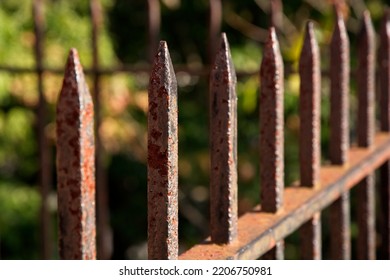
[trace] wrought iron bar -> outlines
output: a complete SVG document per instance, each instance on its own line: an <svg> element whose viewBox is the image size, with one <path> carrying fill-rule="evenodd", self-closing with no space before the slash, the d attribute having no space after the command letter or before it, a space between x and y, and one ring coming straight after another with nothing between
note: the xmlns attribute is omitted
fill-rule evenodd
<svg viewBox="0 0 390 280"><path fill-rule="evenodd" d="M61 259L96 259L95 238L96 234L95 223L95 156L94 133L94 111L92 99L87 86L79 59L77 51L72 49L69 55L65 71L63 84L57 106L57 164L59 231L59 252Z"/></svg>
<svg viewBox="0 0 390 280"><path fill-rule="evenodd" d="M374 100L375 62L375 35L369 12L365 11L363 17L362 24L359 36L358 47L358 73L357 77L358 87L358 105L357 128L357 143L359 147L372 147L373 143L375 124L374 106L375 106ZM357 189L358 197L358 227L359 231L358 236L357 257L360 259L375 259L375 212L374 205L375 199L374 178L374 174L370 174L360 182Z"/></svg>
<svg viewBox="0 0 390 280"><path fill-rule="evenodd" d="M219 49L216 54L216 58L210 76L210 151L211 159L210 194L210 218L211 238L212 242L219 243L228 243L235 240L237 233L237 110L236 77L235 72L226 35L224 32L221 36Z"/></svg>
<svg viewBox="0 0 390 280"><path fill-rule="evenodd" d="M176 259L178 254L178 144L177 103L177 82L166 42L161 41L154 62L150 78L149 91L148 138L148 255L149 259Z"/></svg>
<svg viewBox="0 0 390 280"><path fill-rule="evenodd" d="M349 41L341 11L336 8L336 23L333 34L330 49L330 81L331 85L330 98L330 160L332 164L339 165L344 165L348 163L349 135L349 66L350 62L349 51ZM350 215L350 204L349 193L346 192L330 206L331 254L331 259L351 259Z"/></svg>
<svg viewBox="0 0 390 280"><path fill-rule="evenodd" d="M276 35L275 28L271 27L269 31L269 36L265 45L263 53L263 59L261 64L260 77L260 147L260 159L261 209L265 212L275 213L283 206L284 178L284 78L283 61L280 53L279 44ZM283 242L278 242L273 249L264 256L263 259L283 259L283 253L284 249Z"/></svg>
<svg viewBox="0 0 390 280"><path fill-rule="evenodd" d="M319 183L320 169L320 90L321 86L320 65L319 51L317 42L315 38L314 30L312 22L308 22L306 26L306 32L299 64L300 82L300 98L299 103L300 125L299 150L300 172L300 182L301 186L317 187ZM321 231L320 212L301 227L301 247L302 259L321 259Z"/></svg>

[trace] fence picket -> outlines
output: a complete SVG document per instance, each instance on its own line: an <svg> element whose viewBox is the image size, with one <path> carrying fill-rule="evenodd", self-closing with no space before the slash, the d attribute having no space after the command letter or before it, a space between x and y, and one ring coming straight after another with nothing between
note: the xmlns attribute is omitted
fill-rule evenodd
<svg viewBox="0 0 390 280"><path fill-rule="evenodd" d="M210 145L211 165L210 188L210 218L211 238L212 242L219 243L228 243L233 241L237 235L237 106L236 83L236 76L230 53L229 45L227 39L226 34L222 33L219 48L217 51L214 64L211 71L210 80Z"/></svg>
<svg viewBox="0 0 390 280"><path fill-rule="evenodd" d="M300 126L299 149L300 173L300 186L315 187L319 186L320 166L320 81L320 62L318 45L315 36L312 22L308 22L306 26L306 33L299 63L300 85L300 97L299 104ZM300 232L301 236L301 243L302 259L321 259L321 228L320 213L316 213L309 221L302 225Z"/></svg>
<svg viewBox="0 0 390 280"><path fill-rule="evenodd" d="M148 259L176 259L178 255L178 154L177 91L177 82L166 42L161 41L153 64L150 79L148 97L149 101L148 124Z"/></svg>
<svg viewBox="0 0 390 280"><path fill-rule="evenodd" d="M330 160L332 164L339 165L345 165L348 161L349 139L349 65L350 61L349 54L349 41L342 15L336 7L336 23L332 38L330 49L330 81L331 85L330 98ZM351 255L350 240L350 204L349 193L346 192L330 206L331 236L331 259L350 259Z"/></svg>
<svg viewBox="0 0 390 280"><path fill-rule="evenodd" d="M72 49L69 55L65 71L63 84L57 106L57 170L58 192L59 234L59 254L62 259L96 259L95 238L96 233L95 224L95 156L94 133L94 110L91 96L87 87L77 51Z"/></svg>
<svg viewBox="0 0 390 280"><path fill-rule="evenodd" d="M283 61L280 53L279 44L276 36L275 27L269 28L269 35L263 51L263 59L261 64L260 75L260 146L259 144L260 154L261 210L265 212L275 213L283 206L284 178L284 100L284 76ZM276 243L275 247L262 257L264 259L283 259L283 255L284 247L282 241Z"/></svg>
<svg viewBox="0 0 390 280"><path fill-rule="evenodd" d="M375 123L374 104L375 54L375 35L369 12L365 11L363 16L361 29L360 31L358 45L358 69L357 73L358 93L357 139L357 143L359 147L363 147L370 148L373 144ZM370 174L360 182L357 188L358 198L358 227L359 231L358 238L357 254L359 259L375 259L375 221L374 198L374 174Z"/></svg>

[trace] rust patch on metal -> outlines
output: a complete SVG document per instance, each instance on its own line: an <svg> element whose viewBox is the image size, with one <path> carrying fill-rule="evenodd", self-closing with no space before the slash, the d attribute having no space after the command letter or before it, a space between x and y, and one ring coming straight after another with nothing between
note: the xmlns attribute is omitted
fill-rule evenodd
<svg viewBox="0 0 390 280"><path fill-rule="evenodd" d="M238 235L236 240L230 244L222 245L214 244L207 240L205 242L195 246L180 256L180 259L256 259L268 251L287 236L298 229L301 225L308 221L320 211L336 200L344 193L357 185L357 183L370 174L390 158L390 136L386 133L378 133L375 138L373 149L353 147L349 150L350 165L346 166L322 166L320 173L320 183L318 188L306 187L286 187L284 197L284 205L282 210L276 213L268 213L260 211L258 207L238 218Z"/></svg>
<svg viewBox="0 0 390 280"><path fill-rule="evenodd" d="M148 136L148 259L176 259L178 254L178 159L177 154L178 150L177 117L177 83L171 60L166 42L161 41L155 58L150 78L149 91Z"/></svg>
<svg viewBox="0 0 390 280"><path fill-rule="evenodd" d="M225 34L223 33L220 40L220 46L217 52L215 61L211 71L210 80L210 151L211 166L210 187L210 218L211 238L212 242L219 243L227 243L231 242L236 238L237 232L237 106L236 83L236 76L230 53L229 45Z"/></svg>
<svg viewBox="0 0 390 280"><path fill-rule="evenodd" d="M77 51L72 49L69 55L65 71L63 84L57 106L57 169L58 191L59 233L59 252L62 259L96 259L95 238L96 234L95 223L95 159L93 103L87 87Z"/></svg>
<svg viewBox="0 0 390 280"><path fill-rule="evenodd" d="M357 145L363 147L371 147L373 144L373 139L375 131L375 99L374 87L375 75L375 35L374 30L369 12L365 10L359 36L358 49L358 106L357 129ZM359 259L375 259L375 222L374 199L374 175L370 173L367 177L362 179L357 188L358 198L358 239L357 254Z"/></svg>
<svg viewBox="0 0 390 280"><path fill-rule="evenodd" d="M274 27L269 29L269 36L264 48L263 54L263 58L260 71L260 102L259 106L260 114L260 172L261 194L261 206L263 211L270 212L275 212L279 210L283 203L284 177L284 107L283 103L284 99L284 82L283 63Z"/></svg>

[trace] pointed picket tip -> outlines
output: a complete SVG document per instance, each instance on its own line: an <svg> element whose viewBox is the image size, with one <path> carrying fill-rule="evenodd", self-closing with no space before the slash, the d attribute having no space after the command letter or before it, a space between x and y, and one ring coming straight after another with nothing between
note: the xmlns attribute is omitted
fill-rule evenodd
<svg viewBox="0 0 390 280"><path fill-rule="evenodd" d="M274 27L270 27L269 30L267 41L266 40L264 51L267 51L267 54L271 54L276 57L276 56L280 56L280 52L279 43L277 37L276 32Z"/></svg>
<svg viewBox="0 0 390 280"><path fill-rule="evenodd" d="M220 73L225 70L228 74L229 75L225 76L227 78L227 82L235 82L236 80L236 74L234 66L232 61L230 49L226 33L222 33L221 36L218 49L215 58L214 64L212 70L212 75L215 75L215 73Z"/></svg>
<svg viewBox="0 0 390 280"><path fill-rule="evenodd" d="M314 54L318 52L318 45L315 36L314 28L314 24L312 21L308 21L305 28L305 34L304 41L301 54L301 60L304 59L309 55L316 55Z"/></svg>
<svg viewBox="0 0 390 280"><path fill-rule="evenodd" d="M348 44L347 48L349 45L349 41L347 33L343 16L340 10L336 8L335 7L336 18L336 22L332 36L331 43L331 48L340 49L344 46Z"/></svg>
<svg viewBox="0 0 390 280"><path fill-rule="evenodd" d="M62 89L60 95L67 94L71 92L75 93L76 91L78 95L90 96L89 90L88 90L82 66L81 65L78 53L76 49L72 48L69 53L65 69L64 79Z"/></svg>
<svg viewBox="0 0 390 280"><path fill-rule="evenodd" d="M339 8L335 8L335 12L336 22L334 32L334 34L346 33L345 22L344 23L344 18L342 14L342 13Z"/></svg>
<svg viewBox="0 0 390 280"><path fill-rule="evenodd" d="M263 54L263 58L261 66L262 70L266 63L267 64L272 63L277 65L278 67L281 66L283 67L282 63L282 59L280 51L279 43L277 38L275 28L270 26L269 30L268 37L264 47Z"/></svg>
<svg viewBox="0 0 390 280"><path fill-rule="evenodd" d="M374 38L374 29L370 13L368 10L365 10L363 14L360 32L359 35L360 39L363 40L367 38L370 40L373 40Z"/></svg>
<svg viewBox="0 0 390 280"><path fill-rule="evenodd" d="M165 88L170 88L175 87L176 89L177 83L176 78L168 47L167 42L165 41L160 41L157 52L154 59L150 79L150 87L154 88L155 87L161 86Z"/></svg>
<svg viewBox="0 0 390 280"><path fill-rule="evenodd" d="M308 21L306 24L305 29L305 38L304 40L305 44L309 44L312 45L312 41L315 39L314 28L314 23L312 21Z"/></svg>
<svg viewBox="0 0 390 280"><path fill-rule="evenodd" d="M77 77L79 73L82 69L78 53L77 49L73 48L71 48L69 52L69 53L66 66L65 71L67 74L74 74L73 76Z"/></svg>

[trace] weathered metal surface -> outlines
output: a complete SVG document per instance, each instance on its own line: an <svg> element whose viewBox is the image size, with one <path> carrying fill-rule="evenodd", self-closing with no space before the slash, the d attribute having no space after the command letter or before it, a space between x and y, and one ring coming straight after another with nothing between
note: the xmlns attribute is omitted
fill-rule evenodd
<svg viewBox="0 0 390 280"><path fill-rule="evenodd" d="M108 196L106 172L103 162L103 153L104 153L99 134L99 128L101 123L100 106L100 86L101 76L99 72L100 65L99 52L99 37L101 29L103 23L102 8L99 0L91 0L90 3L91 21L92 25L91 33L92 61L93 84L92 93L94 102L95 122L95 144L96 150L95 155L96 159L96 211L97 247L97 259L110 259L112 252L112 234L109 220L110 218L108 202Z"/></svg>
<svg viewBox="0 0 390 280"><path fill-rule="evenodd" d="M153 65L150 78L149 91L148 136L148 255L149 259L176 259L178 254L178 148L177 97L177 82L166 42L162 41L159 46Z"/></svg>
<svg viewBox="0 0 390 280"><path fill-rule="evenodd" d="M306 26L306 33L299 63L300 85L299 111L300 121L299 153L300 167L300 184L303 186L315 186L319 183L320 153L320 82L320 62L318 45L315 36L312 22L308 22Z"/></svg>
<svg viewBox="0 0 390 280"><path fill-rule="evenodd" d="M40 220L40 251L42 259L51 259L53 251L53 245L52 247L53 237L52 226L48 204L48 198L52 182L51 172L47 172L52 169L51 158L51 152L50 145L45 133L45 128L47 124L47 103L44 96L43 79L43 62L44 28L44 17L43 4L42 0L34 0L32 8L34 24L35 44L34 48L35 54L38 94L39 98L37 111L38 127L38 134L39 172L39 189L41 197Z"/></svg>
<svg viewBox="0 0 390 280"><path fill-rule="evenodd" d="M366 177L358 184L357 191L357 202L358 206L357 208L358 216L357 222L358 226L357 249L357 258L365 260L372 260L376 258L375 229L375 195L374 174L371 174Z"/></svg>
<svg viewBox="0 0 390 280"><path fill-rule="evenodd" d="M387 9L383 17L381 26L380 35L379 63L380 94L380 121L381 131L390 132L390 9ZM379 190L380 194L381 232L381 254L379 257L383 259L390 259L390 163L388 160L380 169L380 188Z"/></svg>
<svg viewBox="0 0 390 280"><path fill-rule="evenodd" d="M357 77L358 105L357 130L357 144L362 147L367 147L371 146L373 139L375 124L374 105L374 97L375 59L375 35L370 15L368 11L365 11L363 17L361 29L358 38L358 64Z"/></svg>
<svg viewBox="0 0 390 280"><path fill-rule="evenodd" d="M378 133L375 138L373 148L369 149L353 147L349 152L349 165L344 167L338 166L326 166L321 168L320 177L321 179L318 188L306 187L287 187L285 190L283 211L276 213L268 213L259 211L259 206L252 211L245 214L238 219L238 236L236 242L226 245L213 244L207 240L205 242L195 246L180 256L180 259L255 259L269 250L274 247L276 242L280 241L293 232L323 209L339 198L339 196L357 185L357 183L370 174L390 158L390 136L386 133Z"/></svg>
<svg viewBox="0 0 390 280"><path fill-rule="evenodd" d="M210 150L211 164L210 187L210 218L211 238L212 242L219 243L228 243L235 240L237 233L237 110L236 77L235 72L230 53L229 45L225 34L223 33L220 40L220 46L213 66L211 71L210 80Z"/></svg>
<svg viewBox="0 0 390 280"><path fill-rule="evenodd" d="M337 260L342 259L351 259L351 245L350 222L350 202L349 193L345 191L335 202L331 204L330 209L330 228L331 236L330 234L331 242L330 246L331 252L331 259Z"/></svg>
<svg viewBox="0 0 390 280"><path fill-rule="evenodd" d="M59 234L59 252L61 259L96 259L95 240L95 169L94 122L94 116L93 103L87 87L77 51L72 49L68 57L62 89L59 98L57 108L57 163Z"/></svg>
<svg viewBox="0 0 390 280"><path fill-rule="evenodd" d="M375 130L375 105L374 101L375 57L375 35L369 12L365 11L363 16L361 29L358 40L358 69L357 73L358 91L358 105L357 128L357 144L361 147L369 147L373 145L373 138ZM375 230L374 187L374 174L370 174L360 182L357 189L358 195L358 230L357 257L360 259L375 259Z"/></svg>
<svg viewBox="0 0 390 280"><path fill-rule="evenodd" d="M301 241L300 252L300 259L305 260L320 260L322 255L321 252L321 212L316 212L312 218L311 218L300 227L299 232Z"/></svg>
<svg viewBox="0 0 390 280"><path fill-rule="evenodd" d="M260 143L259 147L260 153L260 172L261 194L261 206L263 211L273 213L279 210L283 203L284 177L284 108L283 104L284 96L284 82L283 63L274 27L271 27L268 38L263 51L263 58L260 71L260 102L259 106L260 116Z"/></svg>
<svg viewBox="0 0 390 280"><path fill-rule="evenodd" d="M314 30L312 22L308 22L306 26L306 32L299 63L300 85L299 111L300 117L299 155L300 169L300 182L301 186L317 187L319 183L321 154L320 147L320 90L321 79L319 51L318 44L315 37ZM321 257L321 238L320 231L321 227L320 222L317 217L319 213L301 227L301 249L303 253L302 257L306 259L317 259Z"/></svg>
<svg viewBox="0 0 390 280"><path fill-rule="evenodd" d="M342 15L336 7L336 23L333 34L330 49L330 80L331 84L330 97L330 160L332 164L341 165L347 164L348 160L349 138L349 73L350 69L349 65L350 61L349 54L349 41ZM330 238L331 244L331 259L351 259L350 216L349 207L350 203L349 198L349 194L346 192L330 206L330 224L331 234Z"/></svg>
<svg viewBox="0 0 390 280"><path fill-rule="evenodd" d="M222 4L221 0L209 0L209 28L208 33L209 31L208 46L208 55L209 63L213 65L215 57L217 50L218 52L218 38L220 33L222 21Z"/></svg>
<svg viewBox="0 0 390 280"><path fill-rule="evenodd" d="M349 41L344 22L341 14L337 11L337 19L332 38L330 49L330 81L331 85L330 92L330 157L332 164L344 164L348 161L347 156L347 152L349 148L349 72L350 68L349 45Z"/></svg>

